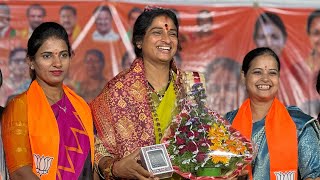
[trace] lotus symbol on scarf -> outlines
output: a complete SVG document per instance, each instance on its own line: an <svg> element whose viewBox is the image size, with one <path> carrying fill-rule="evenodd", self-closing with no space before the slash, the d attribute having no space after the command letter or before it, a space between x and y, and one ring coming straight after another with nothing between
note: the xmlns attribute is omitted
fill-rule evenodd
<svg viewBox="0 0 320 180"><path fill-rule="evenodd" d="M53 158L54 157L43 156L43 155L41 156L37 154L34 154L34 160L36 168L36 172L38 173L40 177L45 174L48 174L49 170L50 169Z"/></svg>
<svg viewBox="0 0 320 180"><path fill-rule="evenodd" d="M295 174L295 172L293 171L290 171L286 172L275 172L276 178L278 180L294 180Z"/></svg>

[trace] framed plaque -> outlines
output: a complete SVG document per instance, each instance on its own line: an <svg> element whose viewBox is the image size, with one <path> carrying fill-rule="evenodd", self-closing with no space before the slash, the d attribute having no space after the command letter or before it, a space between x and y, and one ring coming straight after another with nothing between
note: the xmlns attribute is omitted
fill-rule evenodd
<svg viewBox="0 0 320 180"><path fill-rule="evenodd" d="M150 146L144 147L142 147L140 153L140 157L142 164L143 167L153 174L161 179L171 177L173 173L173 170L172 165L165 146L164 144L159 144Z"/></svg>

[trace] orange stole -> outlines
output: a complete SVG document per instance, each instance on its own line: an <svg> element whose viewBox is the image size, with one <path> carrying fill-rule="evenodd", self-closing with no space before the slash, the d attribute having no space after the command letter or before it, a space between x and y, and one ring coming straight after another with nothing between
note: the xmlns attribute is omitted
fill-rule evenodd
<svg viewBox="0 0 320 180"><path fill-rule="evenodd" d="M41 179L56 179L56 177L58 162L59 140L60 140L58 126L55 117L42 89L37 82L38 81L33 81L27 93L28 115L28 122L30 142L33 158L34 160L35 153L41 157L53 158L48 174L41 175ZM63 89L68 98L78 114L89 137L91 149L91 160L93 163L94 153L94 148L93 150L94 143L93 126L90 108L84 100L67 87L63 85ZM33 162L33 172L38 175L35 162Z"/></svg>
<svg viewBox="0 0 320 180"><path fill-rule="evenodd" d="M270 180L276 180L276 175L279 171L284 173L290 171L295 173L295 179L297 179L298 173L297 174L298 164L298 142L297 138L296 126L284 105L276 98L275 98L272 104L266 117L265 126L265 130L270 159ZM247 99L240 107L236 116L232 124L232 128L233 127L241 132L246 138L251 139L252 131L252 114L250 104L250 99ZM252 179L252 170L249 166L249 171L250 179Z"/></svg>

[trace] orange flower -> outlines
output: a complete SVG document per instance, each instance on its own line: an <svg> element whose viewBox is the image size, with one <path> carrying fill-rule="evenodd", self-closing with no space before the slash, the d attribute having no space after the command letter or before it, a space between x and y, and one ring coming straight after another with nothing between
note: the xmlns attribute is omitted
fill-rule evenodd
<svg viewBox="0 0 320 180"><path fill-rule="evenodd" d="M229 162L230 158L225 156L221 156L213 155L211 158L214 164L215 163L216 164L220 162L220 163L227 164Z"/></svg>

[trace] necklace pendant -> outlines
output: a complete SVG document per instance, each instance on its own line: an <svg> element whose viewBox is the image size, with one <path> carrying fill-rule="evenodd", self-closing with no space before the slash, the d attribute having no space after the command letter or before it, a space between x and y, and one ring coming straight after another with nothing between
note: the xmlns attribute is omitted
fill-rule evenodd
<svg viewBox="0 0 320 180"><path fill-rule="evenodd" d="M61 107L59 104L58 106L59 108L65 112L63 113L66 113L67 107Z"/></svg>

